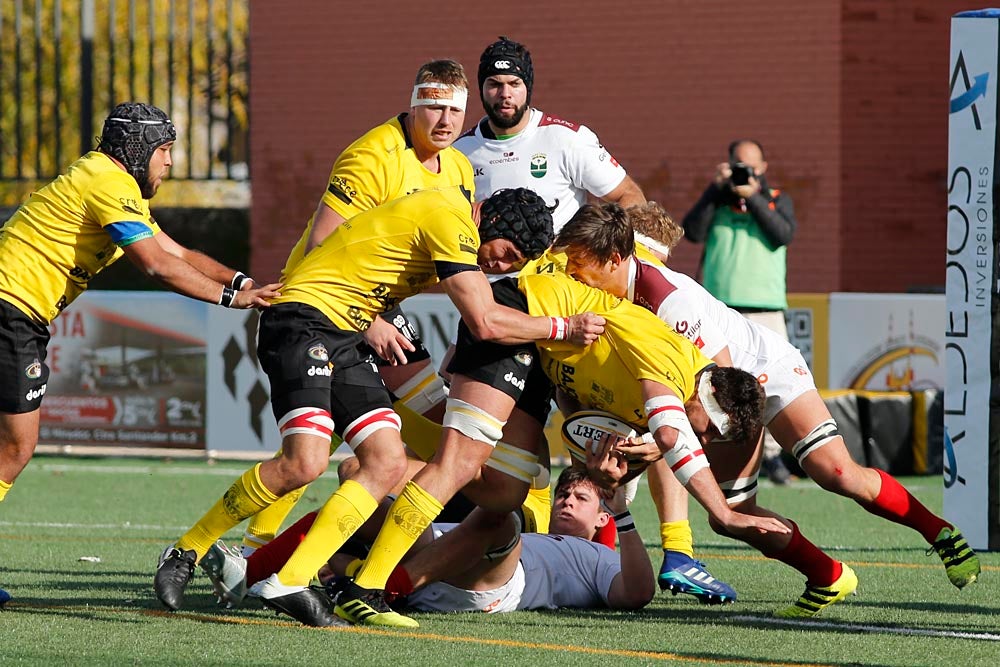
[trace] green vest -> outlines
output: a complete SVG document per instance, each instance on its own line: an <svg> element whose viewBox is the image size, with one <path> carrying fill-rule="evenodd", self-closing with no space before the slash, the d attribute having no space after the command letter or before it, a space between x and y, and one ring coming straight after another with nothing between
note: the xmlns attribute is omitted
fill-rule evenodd
<svg viewBox="0 0 1000 667"><path fill-rule="evenodd" d="M703 285L713 295L725 304L734 307L782 310L787 309L786 290L786 246L773 247L749 212L744 213L724 205L717 208L706 240L703 270Z"/></svg>

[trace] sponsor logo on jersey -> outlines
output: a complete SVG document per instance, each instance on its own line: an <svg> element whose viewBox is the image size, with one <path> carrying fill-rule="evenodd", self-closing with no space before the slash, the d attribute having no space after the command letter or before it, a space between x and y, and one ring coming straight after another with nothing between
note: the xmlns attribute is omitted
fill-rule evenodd
<svg viewBox="0 0 1000 667"><path fill-rule="evenodd" d="M539 123L539 127L550 125L558 125L570 129L574 131L578 131L580 126L574 123L546 114Z"/></svg>
<svg viewBox="0 0 1000 667"><path fill-rule="evenodd" d="M340 200L346 204L351 205L357 194L356 190L352 188L344 178L340 176L334 176L331 181L328 187L328 191Z"/></svg>
<svg viewBox="0 0 1000 667"><path fill-rule="evenodd" d="M485 175L485 169L481 167L476 167L474 170L474 177L480 177Z"/></svg>
<svg viewBox="0 0 1000 667"><path fill-rule="evenodd" d="M307 353L309 357L316 360L325 362L329 360L329 354L327 348L322 344L317 344L310 347Z"/></svg>
<svg viewBox="0 0 1000 667"><path fill-rule="evenodd" d="M808 375L808 370L804 368L800 367L794 367L793 372L799 375L804 376Z"/></svg>
<svg viewBox="0 0 1000 667"><path fill-rule="evenodd" d="M502 153L502 157L498 159L489 161L489 165L498 164L518 162L519 158L514 151L506 151Z"/></svg>
<svg viewBox="0 0 1000 667"><path fill-rule="evenodd" d="M523 390L525 385L525 381L515 376L511 370L504 376L504 380L508 382L512 385L520 390Z"/></svg>
<svg viewBox="0 0 1000 667"><path fill-rule="evenodd" d="M130 198L119 198L122 209L126 212L142 216L146 215L140 210L139 203L135 200Z"/></svg>
<svg viewBox="0 0 1000 667"><path fill-rule="evenodd" d="M514 358L517 362L525 366L530 366L533 360L532 354L528 352L523 351L517 353Z"/></svg>
<svg viewBox="0 0 1000 667"><path fill-rule="evenodd" d="M42 372L42 367L41 363L39 359L35 358L25 369L25 374L27 378L32 379L37 379L41 376Z"/></svg>
<svg viewBox="0 0 1000 667"><path fill-rule="evenodd" d="M547 155L543 153L537 153L531 157L530 164L530 172L533 177L538 178L544 177L547 171Z"/></svg>
<svg viewBox="0 0 1000 667"><path fill-rule="evenodd" d="M327 364L327 366L310 366L306 374L311 377L314 376L322 376L331 377L333 370L332 364Z"/></svg>
<svg viewBox="0 0 1000 667"><path fill-rule="evenodd" d="M26 393L25 398L28 401L32 401L41 398L46 392L47 384L43 384L39 388L34 390L30 390Z"/></svg>

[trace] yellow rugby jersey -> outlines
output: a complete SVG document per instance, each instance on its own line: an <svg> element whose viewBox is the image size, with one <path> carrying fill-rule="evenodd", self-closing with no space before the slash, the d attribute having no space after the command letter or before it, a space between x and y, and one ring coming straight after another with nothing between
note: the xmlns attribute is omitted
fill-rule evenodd
<svg viewBox="0 0 1000 667"><path fill-rule="evenodd" d="M309 304L322 312L341 330L366 330L375 316L391 309L404 299L420 292L438 282L437 263L478 267L479 232L471 214L470 195L457 186L436 190L425 190L390 202L354 217L344 223L291 270L275 303L295 302Z"/></svg>
<svg viewBox="0 0 1000 667"><path fill-rule="evenodd" d="M404 113L371 130L349 146L336 160L330 175L327 189L321 201L347 220L358 214L390 201L417 191L461 185L474 194L473 170L467 158L455 148L449 147L439 153L439 173L430 172L419 160L403 123ZM313 225L315 214L308 221L305 231L293 248L282 272L282 280L303 257L307 241Z"/></svg>
<svg viewBox="0 0 1000 667"><path fill-rule="evenodd" d="M696 390L695 379L696 373L713 363L685 338L677 334L652 313L630 302L585 285L562 273L522 275L518 280L520 291L526 295L530 315L566 316L591 311L606 318L605 333L585 349L562 341L537 341L543 368L552 382L579 401L583 408L605 410L636 426L646 428L644 401L639 380L645 379L658 382L670 388L684 401L690 400Z"/></svg>
<svg viewBox="0 0 1000 667"><path fill-rule="evenodd" d="M135 179L102 153L93 150L74 162L65 173L32 194L0 230L0 298L12 304L35 321L47 324L86 289L92 277L122 256L120 247L160 232L150 215L148 201L143 199Z"/></svg>

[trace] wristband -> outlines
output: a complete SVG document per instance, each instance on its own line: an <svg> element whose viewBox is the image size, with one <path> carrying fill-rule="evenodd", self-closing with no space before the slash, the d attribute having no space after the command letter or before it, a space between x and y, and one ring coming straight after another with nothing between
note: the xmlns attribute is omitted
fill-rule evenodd
<svg viewBox="0 0 1000 667"><path fill-rule="evenodd" d="M253 282L251 277L240 271L237 271L234 276L232 280L230 285L233 290L239 291L246 282Z"/></svg>
<svg viewBox="0 0 1000 667"><path fill-rule="evenodd" d="M626 511L613 517L614 519L615 526L619 534L636 530L635 524L630 512L626 510Z"/></svg>
<svg viewBox="0 0 1000 667"><path fill-rule="evenodd" d="M569 325L569 318L563 317L550 317L550 332L547 338L549 340L561 341L566 339L568 335Z"/></svg>
<svg viewBox="0 0 1000 667"><path fill-rule="evenodd" d="M231 307L236 295L236 290L228 286L224 286L218 304L229 309Z"/></svg>

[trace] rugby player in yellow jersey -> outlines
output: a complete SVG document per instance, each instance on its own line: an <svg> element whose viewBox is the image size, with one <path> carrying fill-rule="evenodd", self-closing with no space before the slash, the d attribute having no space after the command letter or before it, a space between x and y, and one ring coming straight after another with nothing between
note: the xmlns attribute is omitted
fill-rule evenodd
<svg viewBox="0 0 1000 667"><path fill-rule="evenodd" d="M287 275L301 259L347 219L384 203L420 190L460 185L473 192L474 187L473 170L467 158L451 146L463 128L469 83L461 65L451 60L435 60L423 64L417 72L410 98L410 108L367 132L343 151L335 162L322 198L287 260L282 275ZM445 387L414 328L399 307L381 315L364 334L379 356L380 372L387 386L398 398L397 404L406 428L413 428L411 410L439 423L443 416ZM243 537L244 556L273 539L285 518L306 489L300 487L251 519Z"/></svg>
<svg viewBox="0 0 1000 667"><path fill-rule="evenodd" d="M292 490L314 481L328 466L330 437L335 431L356 453L361 467L353 478L345 481L321 509L305 540L278 574L267 579L258 593L265 604L312 626L336 623L324 596L306 586L327 559L372 514L379 502L407 470L399 419L375 365L374 351L364 342L363 333L377 317L405 299L439 282L476 338L508 344L553 338L588 345L603 332L603 319L592 314L536 317L496 304L482 270L500 273L540 254L553 240L551 213L542 199L527 189L502 190L481 203L471 204L470 192L458 187L418 192L368 211L348 220L290 271L281 295L261 317L257 357L271 382L272 407L282 438L282 455L248 469L193 528L164 552L153 584L158 597L170 610L179 608L195 565L223 533Z"/></svg>
<svg viewBox="0 0 1000 667"><path fill-rule="evenodd" d="M258 288L242 273L226 267L199 252L182 247L161 230L150 215L148 200L153 197L172 163L170 152L176 137L176 129L163 111L147 104L129 102L118 105L104 122L99 148L80 157L58 178L34 192L0 230L0 378L0 502L31 458L38 440L40 405L46 390L49 372L46 362L49 323L87 288L91 278L124 255L155 280L178 293L204 301L237 308L268 306L267 298L278 295L274 284Z"/></svg>
<svg viewBox="0 0 1000 667"><path fill-rule="evenodd" d="M770 516L743 515L730 509L709 468L702 446L721 435L743 444L725 444L732 456L726 465L751 466L760 429L764 394L753 375L733 369L717 369L694 346L640 307L581 284L562 273L521 275L517 286L508 278L493 284L495 301L527 313L596 312L605 319L605 333L585 348L539 341L535 344L510 345L479 340L474 331L461 322L455 356L449 367L452 378L442 442L433 460L413 477L393 504L364 564L338 597L335 613L356 623L400 626L400 615L386 609L383 592L387 579L423 529L433 521L443 503L477 474L500 440L523 449L537 448L548 411L552 382L582 407L606 410L654 434L655 444L628 448L630 453L650 462L665 454L678 477L706 508L717 530L750 541L791 532L782 522ZM498 475L494 504L487 507L502 522L527 494L528 482Z"/></svg>

